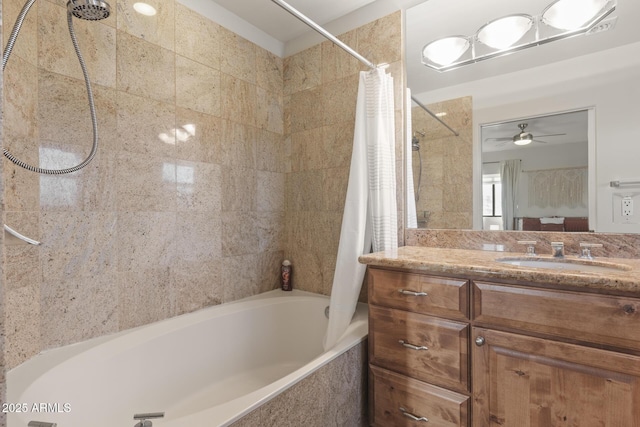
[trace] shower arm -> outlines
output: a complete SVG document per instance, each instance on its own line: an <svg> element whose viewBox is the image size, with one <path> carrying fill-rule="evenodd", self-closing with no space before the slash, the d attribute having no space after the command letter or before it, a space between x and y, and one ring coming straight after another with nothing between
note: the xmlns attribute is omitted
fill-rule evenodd
<svg viewBox="0 0 640 427"><path fill-rule="evenodd" d="M30 171L42 174L57 175L72 173L84 168L95 156L97 152L98 139L97 118L93 98L93 93L85 62L80 51L73 25L71 12L67 8L67 18L70 36L83 73L89 101L89 106L92 123L93 137L93 142L91 151L85 160L73 167L62 169L50 169L42 168L30 165L20 160L5 148L2 150L5 157L18 166ZM26 17L36 0L27 0L17 18L3 54L2 63L2 70L4 71L18 36L20 30Z"/></svg>

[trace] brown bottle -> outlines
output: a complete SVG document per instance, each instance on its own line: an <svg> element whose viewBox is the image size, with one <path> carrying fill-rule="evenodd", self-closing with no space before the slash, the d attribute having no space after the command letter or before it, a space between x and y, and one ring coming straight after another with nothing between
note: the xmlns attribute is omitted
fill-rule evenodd
<svg viewBox="0 0 640 427"><path fill-rule="evenodd" d="M283 291L291 291L293 287L292 284L292 268L291 263L288 259L282 262L281 271L281 287Z"/></svg>

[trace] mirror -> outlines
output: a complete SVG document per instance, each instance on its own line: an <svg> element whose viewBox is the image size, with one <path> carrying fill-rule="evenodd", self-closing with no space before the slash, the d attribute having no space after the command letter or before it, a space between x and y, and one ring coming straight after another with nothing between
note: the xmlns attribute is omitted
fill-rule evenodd
<svg viewBox="0 0 640 427"><path fill-rule="evenodd" d="M588 110L481 125L482 162L482 222L484 230L565 231L589 231L588 220Z"/></svg>
<svg viewBox="0 0 640 427"><path fill-rule="evenodd" d="M518 2L458 0L429 0L406 10L406 34L407 81L413 96L428 108L461 98L471 98L470 135L470 159L457 158L457 163L470 163L472 189L463 203L461 196L449 197L457 206L450 208L443 206L443 212L453 212L466 203L471 205L471 221L458 221L450 214L448 223L428 221L435 218L433 214L426 221L418 203L417 226L421 228L484 228L482 191L483 133L500 123L509 123L514 129L506 134L512 137L520 132L518 124L560 112L588 111L587 132L592 136L588 145L587 207L580 210L552 212L540 209L526 213L516 213L516 217L588 217L588 229L600 232L640 233L640 218L624 223L615 204L625 193L609 186L614 180L631 181L640 178L637 166L631 159L640 155L640 151L633 143L640 133L640 123L637 119L638 108L633 100L638 94L636 76L640 74L640 33L633 28L640 13L640 2L632 0L617 0L617 7L605 29L594 34L554 42L442 73L429 69L420 63L420 51L425 44L438 38L456 34L471 34L483 24L499 17L517 13L537 15L552 1L548 0L523 0ZM429 143L417 131L427 133L420 124L413 128L413 135L419 139L424 168L430 165ZM425 177L430 175L423 169L422 187L430 185ZM414 164L420 162L413 151L411 157ZM411 110L414 116L419 108L413 103ZM458 182L466 183L466 170ZM450 117L441 117L448 124Z"/></svg>

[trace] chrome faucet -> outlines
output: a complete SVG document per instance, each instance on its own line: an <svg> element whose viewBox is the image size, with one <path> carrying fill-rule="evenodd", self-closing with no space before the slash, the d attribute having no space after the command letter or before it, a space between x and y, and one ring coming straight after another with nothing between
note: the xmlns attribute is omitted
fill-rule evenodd
<svg viewBox="0 0 640 427"><path fill-rule="evenodd" d="M564 243L562 242L551 242L552 252L552 256L555 258L564 258Z"/></svg>
<svg viewBox="0 0 640 427"><path fill-rule="evenodd" d="M516 242L518 243L518 244L527 246L526 251L526 255L532 257L537 256L535 252L535 246L537 243L537 241L531 240L521 240Z"/></svg>
<svg viewBox="0 0 640 427"><path fill-rule="evenodd" d="M593 257L591 254L591 249L596 248L600 248L604 246L602 244L592 243L582 242L580 243L581 251L580 258L587 259L591 260Z"/></svg>

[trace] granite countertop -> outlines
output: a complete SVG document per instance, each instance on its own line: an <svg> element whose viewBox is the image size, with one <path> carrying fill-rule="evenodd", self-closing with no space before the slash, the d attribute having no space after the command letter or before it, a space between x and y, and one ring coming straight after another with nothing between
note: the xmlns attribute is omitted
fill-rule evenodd
<svg viewBox="0 0 640 427"><path fill-rule="evenodd" d="M393 251L381 252L364 255L359 258L360 263L381 267L426 270L433 274L466 276L478 279L500 279L524 282L537 282L547 284L607 291L613 293L618 292L640 294L640 259L606 258L596 258L592 261L579 259L575 256L566 256L564 260L592 265L616 265L617 269L604 272L595 272L579 271L580 265L576 265L576 270L559 270L543 268L518 266L499 262L496 260L506 258L527 259L524 253L455 249L409 246L405 246ZM563 261L549 256L539 256L535 258L547 261Z"/></svg>

